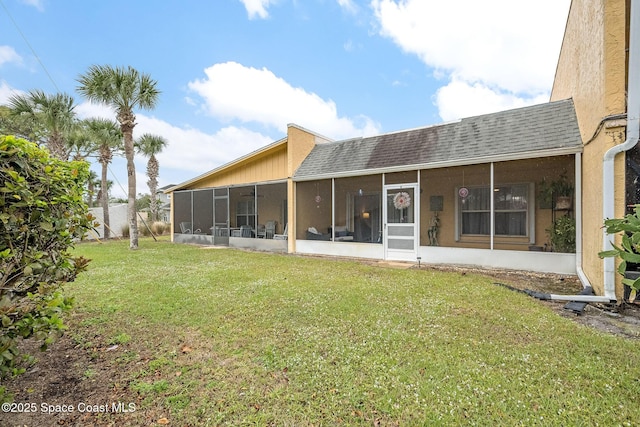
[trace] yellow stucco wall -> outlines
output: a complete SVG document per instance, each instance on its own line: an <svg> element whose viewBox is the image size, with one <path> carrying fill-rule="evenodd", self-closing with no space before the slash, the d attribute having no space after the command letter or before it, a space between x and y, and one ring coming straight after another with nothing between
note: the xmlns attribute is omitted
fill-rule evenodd
<svg viewBox="0 0 640 427"><path fill-rule="evenodd" d="M288 176L292 177L294 173L311 151L316 144L326 142L329 140L314 133L296 125L290 124L287 131L288 149Z"/></svg>
<svg viewBox="0 0 640 427"><path fill-rule="evenodd" d="M551 101L573 98L582 138L585 143L582 166L583 172L583 249L582 263L585 274L598 294L603 294L603 265L597 254L602 248L602 162L604 153L611 147L624 141L624 128L610 128L606 126L593 138L603 117L625 112L626 44L626 0L573 0L571 6L551 97ZM624 155L619 155L615 162L616 176L616 217L624 216Z"/></svg>

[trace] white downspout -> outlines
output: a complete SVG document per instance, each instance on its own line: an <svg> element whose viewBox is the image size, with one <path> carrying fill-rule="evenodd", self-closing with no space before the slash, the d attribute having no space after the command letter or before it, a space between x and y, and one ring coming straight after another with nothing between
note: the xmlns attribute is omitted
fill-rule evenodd
<svg viewBox="0 0 640 427"><path fill-rule="evenodd" d="M583 246L582 231L583 233L582 210L582 157L581 153L577 153L575 156L575 205L576 231L576 268L577 274L584 288L591 287L592 286L582 267Z"/></svg>
<svg viewBox="0 0 640 427"><path fill-rule="evenodd" d="M627 151L634 147L638 142L640 135L640 56L638 51L640 47L640 8L637 0L631 0L629 48L629 60L627 80L627 116L626 139L624 143L614 146L605 153L603 160L603 219L610 219L615 217L615 193L614 170L614 161L617 154ZM604 258L604 295L615 300L615 278L616 272L615 257ZM610 237L603 227L603 250L607 251L613 249Z"/></svg>

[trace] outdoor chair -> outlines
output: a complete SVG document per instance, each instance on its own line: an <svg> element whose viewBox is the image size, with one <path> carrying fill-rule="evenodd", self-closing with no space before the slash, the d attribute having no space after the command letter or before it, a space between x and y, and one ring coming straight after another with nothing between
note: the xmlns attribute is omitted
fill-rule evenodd
<svg viewBox="0 0 640 427"><path fill-rule="evenodd" d="M246 238L251 238L252 236L252 230L250 226L246 225L242 225L240 228L240 233L241 237Z"/></svg>
<svg viewBox="0 0 640 427"><path fill-rule="evenodd" d="M183 234L192 234L201 233L201 229L196 229L194 232L192 229L192 224L189 222L182 222L179 224L182 235Z"/></svg>
<svg viewBox="0 0 640 427"><path fill-rule="evenodd" d="M283 234L274 234L273 237L274 240L287 240L288 238L288 222L285 226Z"/></svg>
<svg viewBox="0 0 640 427"><path fill-rule="evenodd" d="M277 222L275 221L268 221L265 225L265 238L268 239L272 239L274 238Z"/></svg>

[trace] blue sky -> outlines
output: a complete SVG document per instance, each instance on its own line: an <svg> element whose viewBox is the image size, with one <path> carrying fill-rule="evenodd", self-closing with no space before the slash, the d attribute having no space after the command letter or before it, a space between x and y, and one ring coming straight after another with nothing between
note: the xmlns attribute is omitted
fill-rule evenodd
<svg viewBox="0 0 640 427"><path fill-rule="evenodd" d="M361 0L219 0L147 1L113 0L102 2L80 0L0 0L0 104L5 104L9 96L35 89L73 94L79 118L95 116L116 118L105 106L89 104L75 92L78 76L94 64L131 66L157 80L161 93L157 109L138 112L134 137L148 132L164 136L170 144L160 156L160 185L177 184L286 136L286 124L293 123L336 140L431 125L456 119L548 101L569 7L570 0ZM146 158L136 159L138 191L147 193L145 171ZM117 159L112 166L113 179L126 187L125 161ZM119 197L126 193L116 185L111 193Z"/></svg>

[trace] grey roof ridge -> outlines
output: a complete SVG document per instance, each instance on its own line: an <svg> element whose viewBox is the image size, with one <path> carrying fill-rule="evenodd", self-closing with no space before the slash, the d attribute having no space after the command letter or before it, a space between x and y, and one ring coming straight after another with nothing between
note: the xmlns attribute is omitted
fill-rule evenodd
<svg viewBox="0 0 640 427"><path fill-rule="evenodd" d="M446 126L484 117L488 117L501 114L507 114L519 111L520 110L547 106L553 104L559 104L573 101L571 97L566 99L530 105L488 113L464 117L456 119L428 125L386 132L368 136L361 136L329 141L322 145L326 145L341 144L360 140L380 137L426 129Z"/></svg>

